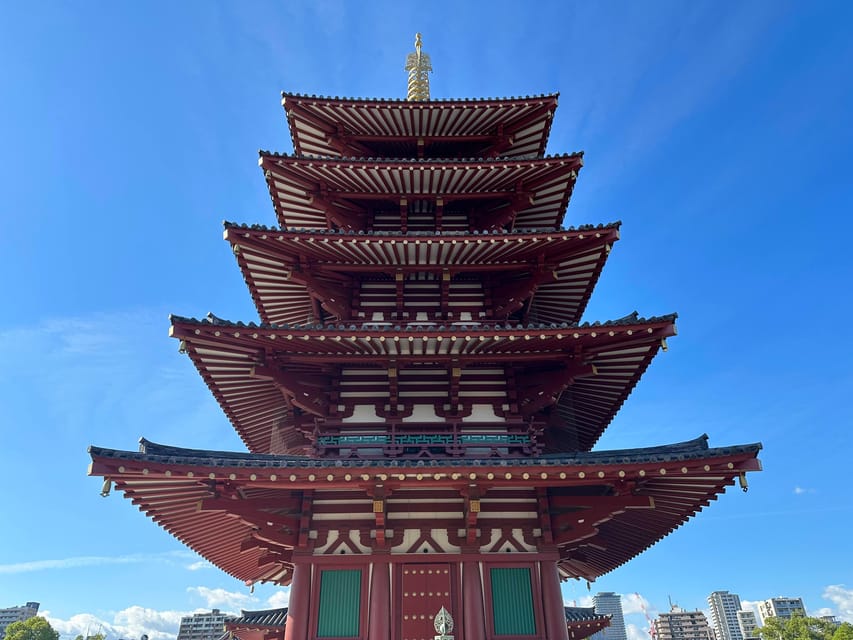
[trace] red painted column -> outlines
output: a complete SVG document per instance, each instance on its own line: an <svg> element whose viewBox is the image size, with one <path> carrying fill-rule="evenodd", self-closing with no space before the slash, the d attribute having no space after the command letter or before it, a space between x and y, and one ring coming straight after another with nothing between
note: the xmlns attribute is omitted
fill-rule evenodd
<svg viewBox="0 0 853 640"><path fill-rule="evenodd" d="M540 564L541 574L541 583L544 607L545 627L548 640L569 640L568 628L565 615L565 610L560 585L559 575L557 569L556 562L543 560Z"/></svg>
<svg viewBox="0 0 853 640"><path fill-rule="evenodd" d="M483 640L486 636L483 589L479 562L473 561L467 561L462 564L463 592L463 635L461 640Z"/></svg>
<svg viewBox="0 0 853 640"><path fill-rule="evenodd" d="M305 562L294 563L293 577L290 587L290 593L285 630L284 640L307 640L308 636L310 605L311 573L311 565Z"/></svg>
<svg viewBox="0 0 853 640"><path fill-rule="evenodd" d="M373 563L371 578L370 593L368 640L390 640L392 623L390 615L390 579L389 575L390 569L389 563L380 559Z"/></svg>

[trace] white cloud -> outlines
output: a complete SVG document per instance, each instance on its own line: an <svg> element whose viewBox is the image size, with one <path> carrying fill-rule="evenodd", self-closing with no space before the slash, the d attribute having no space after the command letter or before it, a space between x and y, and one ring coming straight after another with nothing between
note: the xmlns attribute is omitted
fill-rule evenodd
<svg viewBox="0 0 853 640"><path fill-rule="evenodd" d="M273 595L268 598L267 605L268 608L281 608L288 607L290 592L289 586L276 591Z"/></svg>
<svg viewBox="0 0 853 640"><path fill-rule="evenodd" d="M799 486L795 486L793 493L796 495L812 494L817 492L813 489L809 488L804 488Z"/></svg>
<svg viewBox="0 0 853 640"><path fill-rule="evenodd" d="M131 564L143 563L148 564L155 562L168 562L184 556L192 555L187 552L180 551L158 554L137 554L118 556L81 556L65 558L38 560L16 563L0 564L0 574L13 574L28 573L47 570L66 569L95 566Z"/></svg>
<svg viewBox="0 0 853 640"><path fill-rule="evenodd" d="M205 604L192 611L176 611L170 610L160 611L136 605L128 607L109 616L102 617L89 613L76 614L67 619L63 619L52 616L48 610L43 613L55 630L59 632L62 640L68 640L80 635L91 635L102 632L108 640L130 639L137 640L144 634L151 640L175 640L177 635L182 617L216 608L235 614L241 609L279 608L288 606L289 588L278 589L263 603L257 598L248 594L198 586L187 590L200 597Z"/></svg>
<svg viewBox="0 0 853 640"><path fill-rule="evenodd" d="M121 611L115 617L115 623L123 631L122 635L126 637L137 638L146 633L150 640L169 640L177 634L181 618L187 614L186 612L168 611L158 611L134 605Z"/></svg>
<svg viewBox="0 0 853 640"><path fill-rule="evenodd" d="M190 571L195 571L214 568L212 564L204 560L200 560L185 566Z"/></svg>
<svg viewBox="0 0 853 640"><path fill-rule="evenodd" d="M623 615L636 614L645 614L652 609L648 601L638 593L630 593L621 596L621 600Z"/></svg>
<svg viewBox="0 0 853 640"><path fill-rule="evenodd" d="M88 613L77 614L67 619L53 618L48 611L44 614L54 629L60 633L61 637L75 637L79 635L102 633L110 640L121 638L140 638L144 633L151 640L174 640L178 631L181 618L191 612L169 611L158 611L134 605L114 614L112 620L104 619Z"/></svg>
<svg viewBox="0 0 853 640"><path fill-rule="evenodd" d="M650 640L650 636L648 632L641 629L635 624L626 624L626 632L628 640Z"/></svg>
<svg viewBox="0 0 853 640"><path fill-rule="evenodd" d="M741 608L744 610L752 611L756 617L756 620L760 622L760 619L758 607L760 601L741 600Z"/></svg>
<svg viewBox="0 0 853 640"><path fill-rule="evenodd" d="M823 593L823 598L832 601L837 609L837 615L844 621L853 623L853 589L848 589L843 585L839 584L837 585L830 585L826 587Z"/></svg>
<svg viewBox="0 0 853 640"><path fill-rule="evenodd" d="M206 604L206 608L217 608L229 610L235 613L238 609L245 608L250 608L258 603L258 599L246 593L228 591L221 588L212 589L204 586L199 586L195 587L188 587L187 591L195 594L201 598Z"/></svg>

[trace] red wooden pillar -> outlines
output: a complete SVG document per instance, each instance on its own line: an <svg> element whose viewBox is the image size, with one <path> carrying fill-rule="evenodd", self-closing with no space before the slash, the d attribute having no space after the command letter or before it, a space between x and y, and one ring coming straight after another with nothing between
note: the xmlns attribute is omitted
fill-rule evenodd
<svg viewBox="0 0 853 640"><path fill-rule="evenodd" d="M484 608L484 599L479 561L465 561L462 566L463 578L463 640L483 640L486 636L486 632Z"/></svg>
<svg viewBox="0 0 853 640"><path fill-rule="evenodd" d="M308 623L310 608L311 565L305 562L296 562L294 566L293 576L290 587L290 595L285 630L284 640L307 640L309 627Z"/></svg>
<svg viewBox="0 0 853 640"><path fill-rule="evenodd" d="M370 596L368 640L390 640L392 623L390 615L390 579L389 575L390 567L387 561L378 560L373 563L370 588Z"/></svg>
<svg viewBox="0 0 853 640"><path fill-rule="evenodd" d="M546 634L549 640L569 640L568 629L556 562L547 560L540 563Z"/></svg>

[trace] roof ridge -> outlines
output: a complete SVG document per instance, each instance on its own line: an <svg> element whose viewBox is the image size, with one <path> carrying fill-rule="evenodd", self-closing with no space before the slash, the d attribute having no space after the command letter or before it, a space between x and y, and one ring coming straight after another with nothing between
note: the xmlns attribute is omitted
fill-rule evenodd
<svg viewBox="0 0 853 640"><path fill-rule="evenodd" d="M223 225L225 229L233 229L283 233L296 233L316 235L387 237L391 236L422 237L428 238L437 236L444 237L523 235L602 230L621 227L622 220L612 221L607 223L575 225L556 229L532 227L528 228L517 228L513 231L507 231L503 229L493 229L478 231L459 231L455 230L443 231L416 231L400 232L380 230L362 230L358 231L339 229L270 226L256 223L240 223L224 220Z"/></svg>
<svg viewBox="0 0 853 640"><path fill-rule="evenodd" d="M510 162L522 164L532 162L541 162L566 159L583 158L585 153L583 150L558 154L546 154L539 156L521 158L514 156L456 158L403 158L362 156L316 156L259 149L258 153L261 158L266 157L288 159L311 162L384 163L389 164L410 163L414 164L483 163L497 164Z"/></svg>
<svg viewBox="0 0 853 640"><path fill-rule="evenodd" d="M359 459L345 460L289 455L192 449L155 443L140 437L140 450L135 452L99 447L92 445L87 449L92 456L133 458L139 460L155 458L169 458L169 463L176 463L175 458L195 458L201 460L219 459L217 465L228 466L224 461L233 460L236 466L248 466L248 461L256 461L256 465L250 466L278 467L290 463L297 464L303 468L322 467L429 467L452 466L503 467L512 465L527 466L539 466L551 464L610 464L675 460L686 460L692 457L714 457L746 453L757 453L763 446L758 443L709 448L707 433L693 439L666 445L598 451L582 451L547 454L531 457L473 460L462 458L402 459Z"/></svg>
<svg viewBox="0 0 853 640"><path fill-rule="evenodd" d="M427 101L410 101L406 98L361 97L331 96L283 91L281 93L282 98L306 99L327 101L350 102L363 102L395 105L399 104L410 105L414 108L420 108L431 103L499 102L535 100L540 99L559 99L560 92L537 94L532 94L524 96L494 97L440 98L431 98Z"/></svg>
<svg viewBox="0 0 853 640"><path fill-rule="evenodd" d="M217 326L274 330L297 329L315 331L338 331L347 330L354 331L365 330L376 331L365 327L376 324L387 325L395 331L407 331L412 330L423 331L472 330L476 329L496 331L590 328L639 325L662 322L674 322L678 316L677 312L658 316L642 317L635 311L623 317L613 320L576 323L520 323L513 325L499 324L489 325L473 322L453 325L449 327L445 324L437 324L433 322L410 322L406 323L394 322L382 323L360 322L342 322L310 323L299 325L292 325L288 323L277 324L236 321L231 321L220 318L209 312L206 317L201 319L173 314L168 317L172 323L181 322L191 324L211 324Z"/></svg>

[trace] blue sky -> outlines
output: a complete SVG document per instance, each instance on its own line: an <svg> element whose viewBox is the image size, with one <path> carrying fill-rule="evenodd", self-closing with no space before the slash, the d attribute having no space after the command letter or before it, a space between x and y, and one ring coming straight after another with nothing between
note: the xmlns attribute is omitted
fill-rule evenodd
<svg viewBox="0 0 853 640"><path fill-rule="evenodd" d="M405 93L404 61L419 30L433 59L433 97L509 96L561 92L548 152L587 152L566 224L623 221L622 233L591 302L587 320L679 312L679 334L652 366L600 443L599 448L646 446L710 435L712 446L762 441L765 472L751 475L748 495L732 488L705 512L642 556L593 584L566 583L565 600L581 603L598 590L624 593L634 636L643 636L642 601L650 613L668 610L667 595L684 608L705 608L708 593L725 588L750 601L781 595L802 596L810 612L830 611L853 622L853 504L849 492L853 342L845 323L853 314L850 248L853 152L853 42L849 37L853 6L842 2L540 3L525 11L518 3L321 2L49 3L36 11L19 2L0 5L0 242L4 289L0 335L0 459L7 485L0 497L0 607L38 600L57 629L71 636L100 625L112 635L166 640L175 634L180 615L212 606L231 611L286 605L286 590L259 587L254 593L198 559L117 495L102 500L99 481L85 476L88 444L134 450L138 437L181 446L241 450L239 441L194 370L167 335L168 313L252 320L257 316L219 225L223 219L274 224L274 215L256 160L257 148L291 151L279 91L348 96L402 97Z"/></svg>

